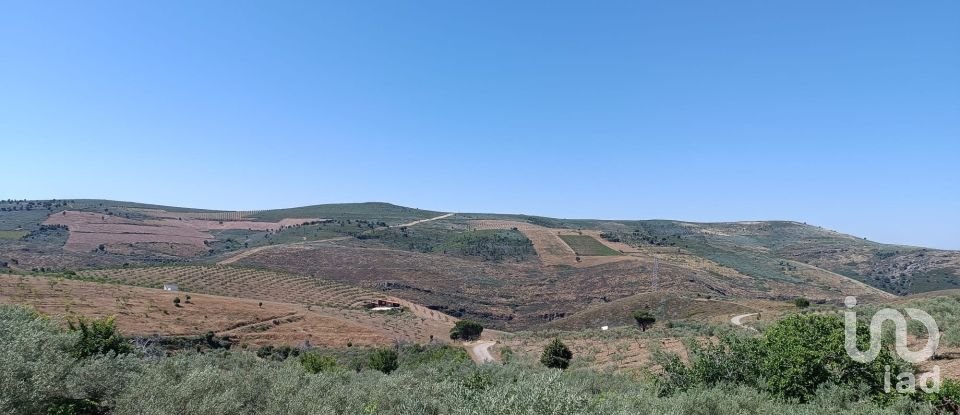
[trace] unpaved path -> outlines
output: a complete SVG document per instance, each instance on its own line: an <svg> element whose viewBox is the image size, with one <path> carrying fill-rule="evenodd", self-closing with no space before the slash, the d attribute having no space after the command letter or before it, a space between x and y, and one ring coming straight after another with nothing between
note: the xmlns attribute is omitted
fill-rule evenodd
<svg viewBox="0 0 960 415"><path fill-rule="evenodd" d="M744 318L757 315L759 313L746 313L748 314L743 314L732 317L730 321L733 325L745 328L752 331L758 331L757 329L743 324L743 320Z"/></svg>
<svg viewBox="0 0 960 415"><path fill-rule="evenodd" d="M447 218L451 216L455 215L455 213L448 213L443 215L432 218L418 220L404 224L399 225L395 227L408 227L423 223Z"/></svg>
<svg viewBox="0 0 960 415"><path fill-rule="evenodd" d="M477 342L465 344L469 355L474 362L478 364L491 363L496 361L488 350L497 343L494 341L477 341Z"/></svg>

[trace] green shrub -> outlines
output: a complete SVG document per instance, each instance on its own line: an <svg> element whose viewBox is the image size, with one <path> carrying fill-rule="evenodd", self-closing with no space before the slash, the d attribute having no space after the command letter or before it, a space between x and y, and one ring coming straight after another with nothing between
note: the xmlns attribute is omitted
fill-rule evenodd
<svg viewBox="0 0 960 415"><path fill-rule="evenodd" d="M398 349L402 363L389 377L372 371L322 371L313 375L291 360L260 359L252 352L217 350L205 353L178 353L171 356L140 359L133 355L98 354L79 360L72 353L79 333L65 330L45 318L22 308L0 306L0 413L13 415L54 414L127 414L150 415L185 414L226 415L282 414L286 415L357 414L399 415L403 414L498 415L529 414L657 414L704 415L764 414L845 415L930 415L937 408L949 410L960 394L958 384L946 381L940 394L914 396L888 395L880 407L871 397L869 389L840 385L822 386L804 404L778 398L753 386L725 383L690 386L658 398L658 389L645 378L583 369L562 372L520 362L478 366L462 359L462 348L435 346L405 346ZM338 351L367 358L358 347ZM760 343L763 338L737 338L746 342ZM709 376L723 380L718 370Z"/></svg>
<svg viewBox="0 0 960 415"><path fill-rule="evenodd" d="M799 309L804 309L809 307L810 305L810 301L805 298L796 298L794 302L795 306Z"/></svg>
<svg viewBox="0 0 960 415"><path fill-rule="evenodd" d="M541 364L549 368L553 368L566 369L570 365L573 355L569 348L565 344L561 342L559 338L555 338L552 342L545 347L540 359Z"/></svg>
<svg viewBox="0 0 960 415"><path fill-rule="evenodd" d="M929 394L919 393L915 396L920 400L926 402L934 406L939 413L946 414L955 414L960 413L960 381L949 379L943 379L939 392Z"/></svg>
<svg viewBox="0 0 960 415"><path fill-rule="evenodd" d="M454 340L475 340L480 337L484 329L481 324L470 320L459 320L450 331L450 338Z"/></svg>
<svg viewBox="0 0 960 415"><path fill-rule="evenodd" d="M698 345L693 343L690 348L691 362L686 366L676 356L660 355L656 359L665 368L660 383L661 393L666 394L695 387L711 386L727 383L746 385L764 390L783 398L805 401L811 398L819 388L830 384L863 389L867 395L876 396L883 394L883 379L887 365L897 374L900 365L886 349L872 363L855 362L844 349L844 323L835 315L801 314L787 317L770 326L762 336L750 338L733 335L722 336L717 344ZM860 325L857 332L859 345L864 348L869 342L869 333L866 327Z"/></svg>
<svg viewBox="0 0 960 415"><path fill-rule="evenodd" d="M368 367L386 374L389 374L399 367L398 353L394 349L381 348L373 351L368 358Z"/></svg>
<svg viewBox="0 0 960 415"><path fill-rule="evenodd" d="M338 368L336 360L332 357L313 352L308 352L300 355L299 359L301 364L306 371L310 373L316 373L333 371Z"/></svg>
<svg viewBox="0 0 960 415"><path fill-rule="evenodd" d="M86 358L78 360L76 356L79 333L74 331L65 331L48 319L34 312L18 307L0 306L0 413L15 415L58 413L91 414L104 412L132 379L139 375L141 362L132 355L100 354L91 354Z"/></svg>
<svg viewBox="0 0 960 415"><path fill-rule="evenodd" d="M404 346L399 349L399 362L401 366L410 368L422 366L442 364L466 364L473 365L472 361L464 348L451 345L437 344L423 345L415 344L413 345Z"/></svg>
<svg viewBox="0 0 960 415"><path fill-rule="evenodd" d="M75 322L71 321L67 324L70 330L78 333L79 337L74 347L74 355L78 358L84 358L101 354L113 353L118 355L132 352L132 346L119 334L113 317L107 317L102 319L90 320L80 318Z"/></svg>
<svg viewBox="0 0 960 415"><path fill-rule="evenodd" d="M256 355L263 359L278 361L283 361L290 357L297 357L300 353L299 349L286 345L275 347L271 345L266 345L256 349Z"/></svg>
<svg viewBox="0 0 960 415"><path fill-rule="evenodd" d="M896 369L902 366L886 348L870 363L855 362L844 349L844 322L836 316L811 314L790 316L779 321L764 332L762 346L766 354L761 366L767 387L774 393L787 398L805 399L813 395L817 388L824 384L831 383L839 385L867 386L870 393L875 395L883 393L883 381L886 365ZM860 325L857 331L858 343L862 349L869 344L869 332L867 327Z"/></svg>

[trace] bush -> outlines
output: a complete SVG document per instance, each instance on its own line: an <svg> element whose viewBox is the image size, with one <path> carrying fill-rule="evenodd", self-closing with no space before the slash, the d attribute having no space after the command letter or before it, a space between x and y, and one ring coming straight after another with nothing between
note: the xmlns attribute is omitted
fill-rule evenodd
<svg viewBox="0 0 960 415"><path fill-rule="evenodd" d="M491 415L530 414L667 414L712 415L757 414L852 415L929 415L937 409L950 410L960 394L957 384L946 380L940 394L905 396L886 396L881 407L869 397L869 390L844 386L820 387L805 404L776 398L749 385L692 386L658 399L656 386L639 377L587 370L558 371L522 364L486 365L477 367L464 358L462 348L437 346L399 348L403 366L387 377L373 371L308 374L299 364L257 358L255 353L219 350L201 354L183 353L140 360L131 354L116 356L110 353L77 360L71 353L79 333L65 330L45 318L21 308L0 306L0 415L67 414L128 414L151 415L180 414L233 415L276 414L294 415L375 413L379 415L424 414L468 415L481 413ZM738 338L759 345L761 338ZM361 354L357 347L343 352ZM713 372L714 378L722 378L721 372Z"/></svg>
<svg viewBox="0 0 960 415"><path fill-rule="evenodd" d="M371 353L368 359L368 367L386 374L389 374L398 368L399 365L398 360L398 353L392 349L381 348L376 350Z"/></svg>
<svg viewBox="0 0 960 415"><path fill-rule="evenodd" d="M338 366L336 361L334 358L314 352L308 352L300 355L300 363L308 373L313 373L328 372L336 370Z"/></svg>
<svg viewBox="0 0 960 415"><path fill-rule="evenodd" d="M270 345L265 345L257 349L256 354L259 357L266 360L283 361L290 357L297 357L300 353L299 349L293 348L289 345L285 345L277 347Z"/></svg>
<svg viewBox="0 0 960 415"><path fill-rule="evenodd" d="M841 319L834 315L802 314L787 317L770 326L761 337L748 338L731 335L723 336L717 344L691 345L691 363L685 366L677 356L657 356L664 369L660 387L663 394L695 387L712 386L727 383L751 386L783 398L804 402L814 396L818 389L831 384L863 390L866 395L877 396L883 394L885 366L891 366L893 373L899 373L900 365L887 350L883 350L875 361L868 363L855 362L844 349L844 325ZM869 333L866 327L860 326L857 331L858 343L863 348L869 343Z"/></svg>
<svg viewBox="0 0 960 415"><path fill-rule="evenodd" d="M450 338L454 340L475 340L480 337L484 329L481 324L470 320L459 320L450 331Z"/></svg>
<svg viewBox="0 0 960 415"><path fill-rule="evenodd" d="M644 331L651 326L656 322L656 318L650 313L646 311L640 310L635 310L632 315L637 324L643 332Z"/></svg>
<svg viewBox="0 0 960 415"><path fill-rule="evenodd" d="M115 321L113 317L108 317L103 319L91 320L80 318L75 322L71 321L67 324L70 330L78 333L79 337L73 349L74 355L78 358L84 358L96 355L106 354L111 352L117 355L131 353L132 347L119 333L116 327Z"/></svg>
<svg viewBox="0 0 960 415"><path fill-rule="evenodd" d="M557 338L545 347L545 348L541 356L540 362L545 366L549 368L553 368L566 369L570 365L573 355L569 348Z"/></svg>
<svg viewBox="0 0 960 415"><path fill-rule="evenodd" d="M77 359L77 341L80 334L75 331L65 331L46 318L34 312L18 307L0 306L0 413L15 415L58 413L88 414L101 413L111 406L113 401L140 371L140 361L131 355L93 354L84 359Z"/></svg>
<svg viewBox="0 0 960 415"><path fill-rule="evenodd" d="M800 309L804 309L809 307L810 305L810 301L804 298L797 298L794 302L795 306Z"/></svg>
<svg viewBox="0 0 960 415"><path fill-rule="evenodd" d="M874 362L866 363L855 362L844 349L844 324L838 317L825 315L796 315L785 318L773 325L764 333L763 346L767 354L762 366L769 389L782 397L804 399L811 396L820 385L829 383L854 386L867 385L873 394L883 393L883 379L886 365L896 369L901 365L896 362L888 350L883 350ZM860 326L857 331L858 343L862 348L869 343L869 332L865 326Z"/></svg>
<svg viewBox="0 0 960 415"><path fill-rule="evenodd" d="M948 414L955 414L960 413L960 381L949 379L943 379L939 392L930 394L917 394L919 400L927 402L934 406L939 413Z"/></svg>

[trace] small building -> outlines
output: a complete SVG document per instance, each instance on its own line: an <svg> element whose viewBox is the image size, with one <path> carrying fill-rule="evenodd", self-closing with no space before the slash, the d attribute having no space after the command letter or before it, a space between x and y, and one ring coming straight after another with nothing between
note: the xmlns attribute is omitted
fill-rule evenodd
<svg viewBox="0 0 960 415"><path fill-rule="evenodd" d="M366 304L366 308L370 309L372 311L388 311L397 309L401 309L402 305L398 302L390 300L379 299L375 302L370 302Z"/></svg>
<svg viewBox="0 0 960 415"><path fill-rule="evenodd" d="M179 291L178 285L174 283L168 283L163 285L163 290L166 291Z"/></svg>

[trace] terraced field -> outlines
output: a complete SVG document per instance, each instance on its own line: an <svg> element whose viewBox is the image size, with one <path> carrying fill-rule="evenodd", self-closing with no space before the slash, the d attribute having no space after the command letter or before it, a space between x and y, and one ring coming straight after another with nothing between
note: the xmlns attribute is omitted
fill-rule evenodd
<svg viewBox="0 0 960 415"><path fill-rule="evenodd" d="M578 256L615 256L620 255L620 253L601 243L592 236L580 235L558 235Z"/></svg>
<svg viewBox="0 0 960 415"><path fill-rule="evenodd" d="M81 279L154 288L162 288L163 284L176 283L181 291L240 298L334 307L357 307L369 301L385 298L384 295L353 286L303 275L256 269L215 265L213 266L172 266L106 269L82 271L77 274Z"/></svg>
<svg viewBox="0 0 960 415"><path fill-rule="evenodd" d="M62 322L76 317L99 318L114 316L122 333L131 336L203 336L209 331L245 346L280 345L301 346L308 343L314 346L333 347L387 345L403 342L425 343L433 341L444 341L455 320L448 316L431 315L432 311L416 305L402 302L411 312L381 313L358 308L326 307L191 293L188 298L185 293L124 285L71 280L48 276L4 275L0 272L0 304L27 305ZM181 298L179 305L174 303L174 298Z"/></svg>

